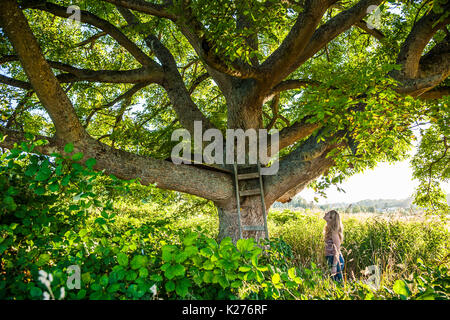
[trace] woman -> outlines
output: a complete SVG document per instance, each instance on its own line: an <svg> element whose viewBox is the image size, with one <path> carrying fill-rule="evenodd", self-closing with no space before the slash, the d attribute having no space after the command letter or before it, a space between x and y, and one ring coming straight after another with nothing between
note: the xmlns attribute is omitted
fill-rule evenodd
<svg viewBox="0 0 450 320"><path fill-rule="evenodd" d="M331 269L332 278L337 281L342 281L342 272L344 268L344 260L340 250L341 244L343 240L343 228L341 220L339 214L334 210L330 210L332 211L327 212L323 218L327 223L324 229L325 251L325 255L326 259L332 270Z"/></svg>

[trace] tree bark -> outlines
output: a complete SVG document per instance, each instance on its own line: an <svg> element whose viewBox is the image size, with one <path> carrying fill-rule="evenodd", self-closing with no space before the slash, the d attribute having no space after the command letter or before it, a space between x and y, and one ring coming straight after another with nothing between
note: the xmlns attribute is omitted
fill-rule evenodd
<svg viewBox="0 0 450 320"><path fill-rule="evenodd" d="M239 197L240 201L240 219L239 216L236 196L224 202L216 202L216 206L218 210L219 220L219 241L226 237L231 237L234 243L240 238L239 225L239 220L242 228L245 226L264 226L264 215L262 201L260 194L257 195ZM258 179L251 179L249 180L239 180L239 191L254 189L258 189L260 186ZM257 240L265 237L265 231L246 231L242 230L242 238L253 238ZM244 169L239 165L237 170L241 173L245 173L256 172L256 166L251 166L250 169L248 167ZM266 211L271 207L266 205ZM236 194L236 190L234 190L234 195ZM232 186L236 186L235 182Z"/></svg>
<svg viewBox="0 0 450 320"><path fill-rule="evenodd" d="M219 221L219 232L218 239L219 241L226 237L230 237L235 242L239 239L240 233L239 235L238 215L236 201L232 200L227 205L216 205L218 211ZM261 226L264 224L263 215L260 197L258 196L253 196L251 197L246 197L246 200L241 205L241 225L257 226ZM264 238L266 237L264 231L242 231L243 238L253 238L256 240Z"/></svg>

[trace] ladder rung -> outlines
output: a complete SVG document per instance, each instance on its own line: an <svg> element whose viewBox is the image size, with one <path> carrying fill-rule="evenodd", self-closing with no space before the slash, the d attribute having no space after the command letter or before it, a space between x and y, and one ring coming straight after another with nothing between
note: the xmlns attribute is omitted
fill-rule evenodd
<svg viewBox="0 0 450 320"><path fill-rule="evenodd" d="M265 227L263 226L243 226L243 230L246 231L265 231Z"/></svg>
<svg viewBox="0 0 450 320"><path fill-rule="evenodd" d="M259 178L259 173L257 172L253 172L255 173L250 173L238 174L238 179L241 180L252 179Z"/></svg>
<svg viewBox="0 0 450 320"><path fill-rule="evenodd" d="M241 191L239 192L240 196L248 196L257 195L261 193L260 189L249 189L251 190L247 190Z"/></svg>
<svg viewBox="0 0 450 320"><path fill-rule="evenodd" d="M253 169L257 170L258 166L257 164L237 164L239 170L240 169Z"/></svg>

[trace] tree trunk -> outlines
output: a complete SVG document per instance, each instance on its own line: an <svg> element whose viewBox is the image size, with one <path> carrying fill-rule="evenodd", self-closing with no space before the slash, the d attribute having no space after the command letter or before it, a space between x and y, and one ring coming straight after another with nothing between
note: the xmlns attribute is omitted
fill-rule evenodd
<svg viewBox="0 0 450 320"><path fill-rule="evenodd" d="M254 95L256 84L252 79L234 81L232 93L227 97L228 115L228 128L245 130L252 129L257 130L263 128L262 115L262 111L263 97ZM219 219L219 241L226 237L231 237L234 243L240 238L239 223L239 217L236 198L234 175L233 180L234 196L232 200L226 203L215 203L218 209ZM240 226L263 226L264 224L261 195L256 195L240 197ZM245 165L238 165L238 173L253 173L258 171L256 164L249 162L250 139L245 138ZM239 191L255 189L260 189L259 179L251 179L249 180L239 180ZM257 240L265 237L265 231L246 231L242 230L242 238L253 238ZM259 152L259 136L257 132L256 144ZM242 151L235 150L235 162L238 153Z"/></svg>
<svg viewBox="0 0 450 320"><path fill-rule="evenodd" d="M219 241L226 237L231 237L234 243L238 240L240 236L239 234L238 213L236 203L234 200L233 202L226 206L217 206L219 218L219 233L218 237ZM263 214L260 195L257 196L245 197L243 203L241 203L241 225L256 226L263 226L264 224ZM257 240L265 237L265 231L242 231L242 238L253 238Z"/></svg>
<svg viewBox="0 0 450 320"><path fill-rule="evenodd" d="M216 203L216 207L218 208L219 220L219 241L226 237L231 237L234 243L240 238L239 225L239 217L237 205L236 196L225 203ZM240 219L241 229L244 226L264 226L264 216L262 199L260 194L249 196L240 196ZM259 189L260 187L259 179L250 179L248 180L239 180L239 191L255 189ZM257 240L265 237L265 231L247 231L242 230L242 238L253 238ZM257 168L253 166L243 169L238 166L238 173L251 173L256 172ZM235 188L236 183L233 183L233 187ZM234 195L236 194L236 190L234 190ZM266 204L266 210L268 209Z"/></svg>

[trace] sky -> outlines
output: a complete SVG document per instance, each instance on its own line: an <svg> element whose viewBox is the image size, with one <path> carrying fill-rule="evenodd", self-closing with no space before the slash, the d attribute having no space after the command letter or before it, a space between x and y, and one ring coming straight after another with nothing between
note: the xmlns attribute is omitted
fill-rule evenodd
<svg viewBox="0 0 450 320"><path fill-rule="evenodd" d="M381 162L373 169L368 169L361 173L355 174L342 183L339 187L345 190L346 193L338 191L336 187L332 186L325 191L327 197L325 198L318 195L311 189L306 188L297 195L308 201L313 201L316 196L318 199L317 205L342 202L347 203L357 202L363 200L394 199L404 199L412 197L419 182L411 177L413 172L410 162L411 158L416 154L421 140L421 136L419 127L414 127L412 131L416 138L412 143L412 147L408 152L410 158L403 161L393 163ZM441 183L441 187L446 194L450 194L450 182L445 183ZM429 124L425 124L420 127L424 130L429 129Z"/></svg>
<svg viewBox="0 0 450 320"><path fill-rule="evenodd" d="M417 181L412 179L412 170L409 164L409 160L403 161L392 164L386 163L380 163L374 169L363 172L350 177L340 187L346 191L345 193L337 191L336 187L333 186L326 190L327 197L326 199L317 195L310 189L305 189L297 195L308 201L313 201L315 196L319 198L318 204L324 204L340 202L350 203L368 199L376 200L377 199L404 199L410 197L414 192L415 187L419 184ZM450 183L446 183L441 185L446 193L450 193Z"/></svg>

